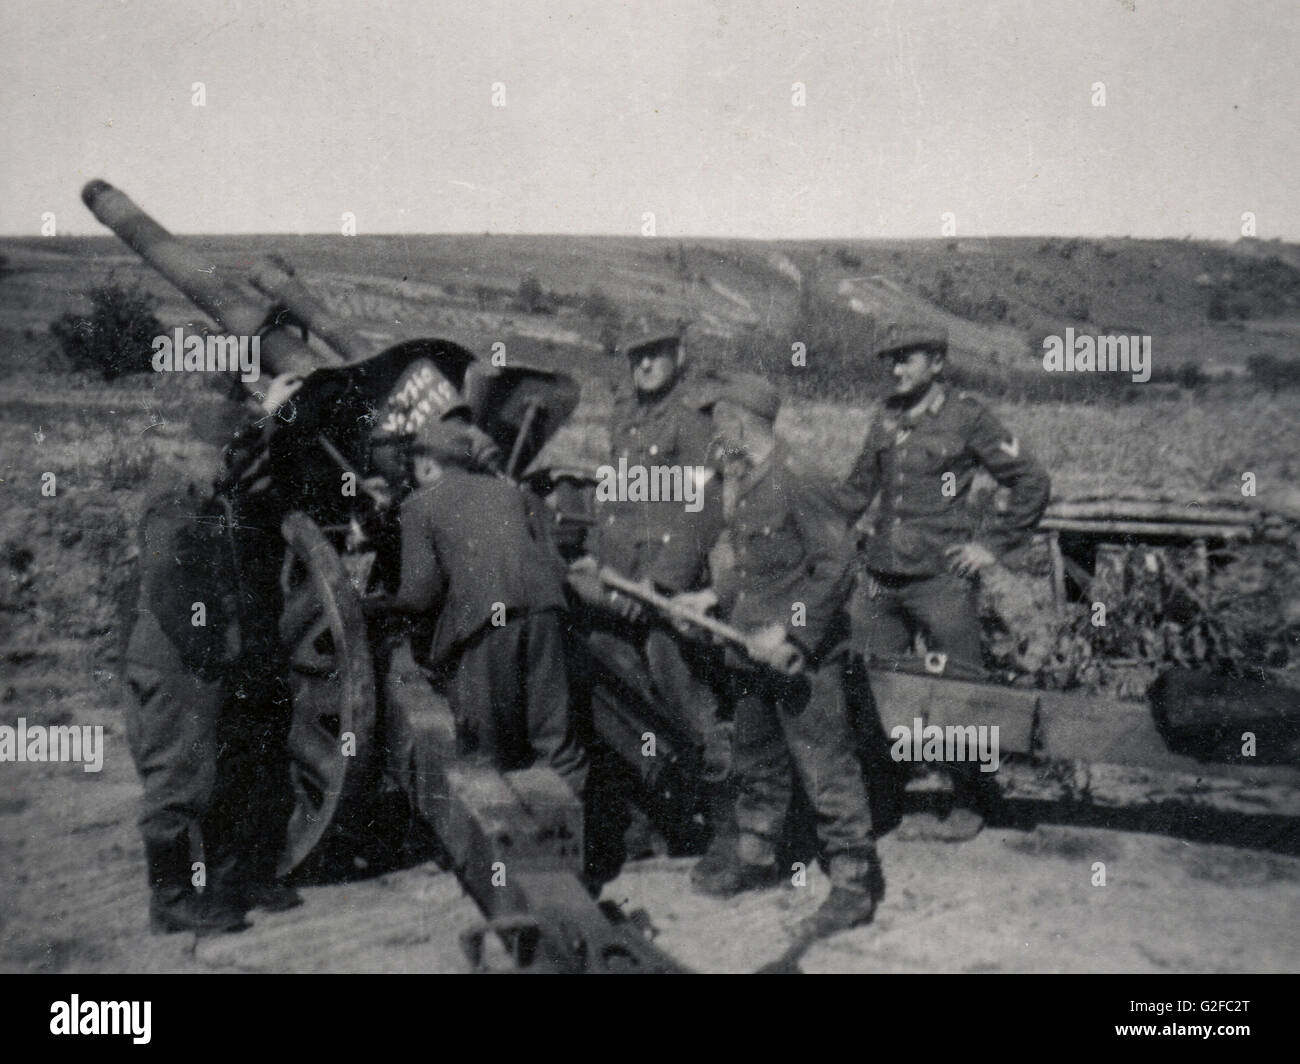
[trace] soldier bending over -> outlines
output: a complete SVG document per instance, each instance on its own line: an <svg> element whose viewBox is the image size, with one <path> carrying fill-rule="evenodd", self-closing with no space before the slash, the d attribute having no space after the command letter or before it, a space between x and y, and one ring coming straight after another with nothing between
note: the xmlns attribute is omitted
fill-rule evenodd
<svg viewBox="0 0 1300 1064"><path fill-rule="evenodd" d="M411 645L417 662L446 675L462 753L481 755L503 770L524 767L536 760L549 765L582 797L588 761L571 720L565 648L563 562L535 534L524 496L506 480L471 470L470 437L454 420L441 423L430 437L412 446L416 490L401 504L401 579L397 593L364 600L368 615L390 611L419 615Z"/></svg>

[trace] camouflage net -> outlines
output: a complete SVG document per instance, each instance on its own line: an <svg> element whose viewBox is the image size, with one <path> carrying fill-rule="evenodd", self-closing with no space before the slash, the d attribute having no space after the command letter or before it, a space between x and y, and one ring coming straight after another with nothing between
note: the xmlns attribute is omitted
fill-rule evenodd
<svg viewBox="0 0 1300 1064"><path fill-rule="evenodd" d="M1090 602L1054 604L1051 591L1051 564L1045 543L1035 543L1013 569L996 568L984 581L981 610L984 639L991 664L1020 683L1052 689L1080 688L1140 699L1160 671L1171 666L1234 671L1263 668L1283 671L1300 665L1300 553L1292 542L1241 545L1209 551L1197 547L1108 544L1099 545Z"/></svg>

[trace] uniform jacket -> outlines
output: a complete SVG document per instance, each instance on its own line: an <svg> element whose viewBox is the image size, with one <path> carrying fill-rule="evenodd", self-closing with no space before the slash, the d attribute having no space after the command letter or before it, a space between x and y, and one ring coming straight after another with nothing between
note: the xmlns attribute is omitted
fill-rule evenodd
<svg viewBox="0 0 1300 1064"><path fill-rule="evenodd" d="M716 587L720 606L732 624L747 630L778 623L787 628L788 636L809 658L823 658L847 636L845 605L852 586L852 557L845 520L832 484L819 474L795 464L779 442L770 456L737 482L727 528L735 563ZM796 604L802 604L804 625L795 624Z"/></svg>
<svg viewBox="0 0 1300 1064"><path fill-rule="evenodd" d="M600 502L589 550L602 562L633 579L648 579L663 590L673 592L698 588L706 580L707 552L722 528L721 492L709 460L713 433L712 418L684 400L681 381L664 397L653 403L640 403L634 393L620 395L616 401L611 427L611 462L616 468L622 458L631 467L675 466L704 468L703 509L689 513L681 501Z"/></svg>
<svg viewBox="0 0 1300 1064"><path fill-rule="evenodd" d="M139 528L138 593L131 636L126 649L127 661L169 671L181 668L209 681L215 679L237 658L240 648L237 590L228 535L217 517L200 515L197 498L179 492L158 494L147 503ZM195 603L202 603L202 614L195 610Z"/></svg>
<svg viewBox="0 0 1300 1064"><path fill-rule="evenodd" d="M999 484L1010 489L1010 501L994 527L980 531L979 541L997 556L1023 543L1042 515L1050 495L1049 478L1024 447L981 403L964 393L952 395L940 385L924 408L912 417L886 404L869 431L863 448L839 495L852 520L861 516L878 493L881 499L878 521L866 551L866 566L873 572L890 575L935 575L948 570L945 548L973 540L976 531L966 502L976 469L983 466ZM953 474L950 492L944 493L946 472Z"/></svg>
<svg viewBox="0 0 1300 1064"><path fill-rule="evenodd" d="M565 607L561 563L544 539L536 538L525 495L507 482L489 475L448 468L437 482L415 492L401 505L401 582L397 597L404 611L437 613L431 636L425 631L417 633L416 646L428 637L426 661L436 665L500 614L499 602L508 615Z"/></svg>

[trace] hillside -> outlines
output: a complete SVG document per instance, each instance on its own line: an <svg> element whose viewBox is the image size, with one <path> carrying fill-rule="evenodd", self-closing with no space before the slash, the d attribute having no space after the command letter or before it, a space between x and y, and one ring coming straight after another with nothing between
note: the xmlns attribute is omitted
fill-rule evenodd
<svg viewBox="0 0 1300 1064"><path fill-rule="evenodd" d="M1300 247L1244 239L1233 245L1194 241L1019 239L853 242L780 242L484 235L335 237L317 236L189 237L219 271L235 274L268 251L284 255L322 296L362 326L377 347L406 336L439 334L481 351L502 340L519 358L602 378L622 371L601 354L629 332L689 321L700 356L787 367L790 342L810 333L808 376L822 380L811 392L833 399L857 392L843 359L869 346L874 321L912 319L946 325L951 331L955 368L978 374L1016 369L1041 376L1041 337L1066 330L1151 335L1155 379L1172 380L1190 363L1210 376L1243 373L1253 357L1295 360L1300 343ZM163 300L163 323L189 322L194 311L112 237L0 240L10 273L3 284L26 312L3 326L40 331L59 311L70 309L91 278L138 279Z"/></svg>

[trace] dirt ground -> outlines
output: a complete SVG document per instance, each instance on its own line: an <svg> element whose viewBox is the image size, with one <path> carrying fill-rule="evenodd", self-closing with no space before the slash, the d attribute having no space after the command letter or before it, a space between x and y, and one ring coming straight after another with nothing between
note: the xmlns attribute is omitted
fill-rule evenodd
<svg viewBox="0 0 1300 1064"><path fill-rule="evenodd" d="M1043 824L1032 830L990 829L965 844L882 841L888 893L873 925L831 938L805 955L805 972L1294 972L1300 965L1300 859L1137 832ZM147 931L143 852L134 824L140 790L125 747L121 718L93 689L64 693L43 710L106 729L104 771L86 774L78 764L6 764L0 807L0 972L467 972L457 937L481 918L453 875L430 863L350 883L304 887L304 906L281 915L253 914L254 926L241 934L197 941L190 935L150 936ZM746 972L775 959L786 946L785 928L820 903L828 885L814 866L804 887L789 886L720 903L688 891L689 858L657 858L629 864L603 895L626 910L645 909L662 950L699 972ZM1096 861L1105 864L1106 886L1093 885ZM10 703L5 720L25 711Z"/></svg>

